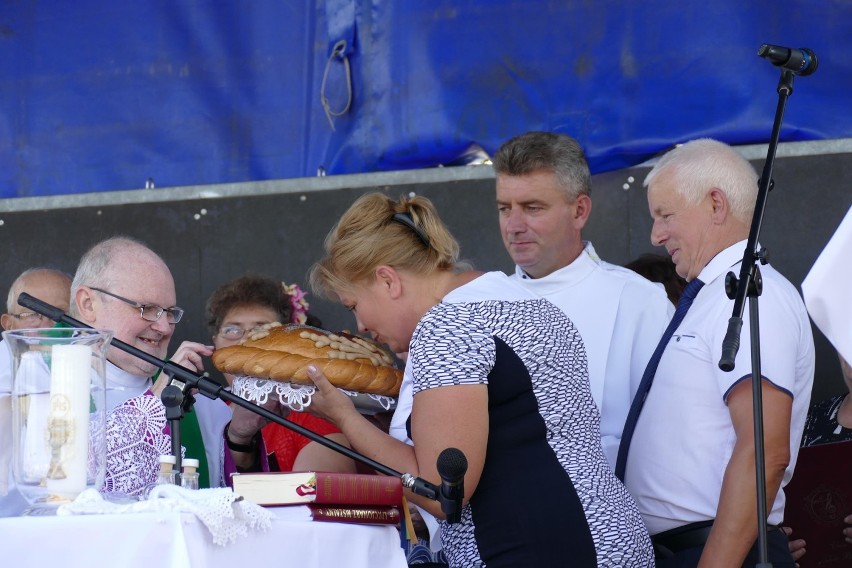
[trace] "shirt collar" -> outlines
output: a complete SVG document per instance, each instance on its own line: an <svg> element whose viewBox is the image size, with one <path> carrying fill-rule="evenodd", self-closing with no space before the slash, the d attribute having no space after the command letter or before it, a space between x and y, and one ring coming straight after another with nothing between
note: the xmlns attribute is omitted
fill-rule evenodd
<svg viewBox="0 0 852 568"><path fill-rule="evenodd" d="M107 375L109 380L116 384L126 387L130 387L137 388L147 384L154 384L150 377L133 374L120 368L110 361L107 361Z"/></svg>
<svg viewBox="0 0 852 568"><path fill-rule="evenodd" d="M716 254L702 270L698 276L705 284L709 284L721 276L725 275L733 268L741 263L747 241L744 239L733 244Z"/></svg>
<svg viewBox="0 0 852 568"><path fill-rule="evenodd" d="M530 281L541 280L552 276L561 280L565 279L578 281L586 277L598 267L602 261L596 252L591 242L587 241L583 241L584 247L580 254L570 264L555 271L548 275L538 279L530 277L521 267L516 265L515 270L516 276L525 281Z"/></svg>

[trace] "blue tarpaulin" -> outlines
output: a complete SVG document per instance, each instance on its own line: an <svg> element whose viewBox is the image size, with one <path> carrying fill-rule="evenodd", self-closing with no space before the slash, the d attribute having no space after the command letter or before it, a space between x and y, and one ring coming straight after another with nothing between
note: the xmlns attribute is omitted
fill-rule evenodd
<svg viewBox="0 0 852 568"><path fill-rule="evenodd" d="M582 142L595 173L636 164L680 141L708 135L735 144L767 142L777 102L778 69L756 55L761 43L811 48L821 63L815 75L796 78L784 119L781 141L852 138L852 2L845 0L666 1L424 0L231 0L160 0L124 2L3 1L0 12L0 198L143 188L148 177L161 187L315 176L321 167L328 175L419 168L460 162L476 147L491 153L508 137L536 128L570 133Z"/></svg>

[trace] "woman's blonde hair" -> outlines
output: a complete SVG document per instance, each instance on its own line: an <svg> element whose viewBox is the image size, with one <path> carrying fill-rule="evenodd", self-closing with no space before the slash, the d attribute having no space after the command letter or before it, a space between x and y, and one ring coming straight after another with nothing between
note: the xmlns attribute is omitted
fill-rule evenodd
<svg viewBox="0 0 852 568"><path fill-rule="evenodd" d="M310 285L315 294L338 300L341 292L351 289L353 285L369 282L377 266L386 265L424 275L439 271L451 271L455 269L459 253L459 246L438 215L432 202L424 197L400 197L397 202L380 192L364 194L344 214L325 239L325 257L313 265L309 274Z"/></svg>

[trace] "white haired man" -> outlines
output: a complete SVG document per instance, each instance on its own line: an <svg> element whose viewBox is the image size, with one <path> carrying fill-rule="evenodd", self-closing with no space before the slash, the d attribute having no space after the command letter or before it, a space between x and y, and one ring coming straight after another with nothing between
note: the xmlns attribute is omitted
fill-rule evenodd
<svg viewBox="0 0 852 568"><path fill-rule="evenodd" d="M724 291L727 272L739 273L757 194L757 175L752 166L728 145L705 138L685 143L662 157L647 177L649 211L653 220L651 240L655 246L665 246L681 276L689 282L673 321L683 316L663 350L646 397L639 391L637 401L644 401L631 439L629 418L618 457L626 466L624 481L639 507L657 550L657 566L754 566L758 559L755 543L758 529L749 324L747 309L734 371L726 374L717 367L733 304ZM786 536L777 526L783 518L784 498L782 488L791 478L808 408L814 373L814 348L809 318L797 289L769 264L760 267L763 285L760 301L761 370L764 426L769 560L773 566L794 566Z"/></svg>

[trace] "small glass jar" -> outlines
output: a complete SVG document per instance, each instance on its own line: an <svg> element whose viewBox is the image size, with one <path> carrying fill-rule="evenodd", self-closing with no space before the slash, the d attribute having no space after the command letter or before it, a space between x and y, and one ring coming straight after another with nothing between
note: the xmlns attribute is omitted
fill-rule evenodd
<svg viewBox="0 0 852 568"><path fill-rule="evenodd" d="M199 463L199 459L189 458L185 458L182 463L183 468L181 476L181 487L188 489L195 490L199 489L199 475L198 471Z"/></svg>
<svg viewBox="0 0 852 568"><path fill-rule="evenodd" d="M170 484L174 485L177 481L176 472L173 470L176 463L176 458L172 455L160 455L159 460L160 468L157 479L155 483L157 485Z"/></svg>

